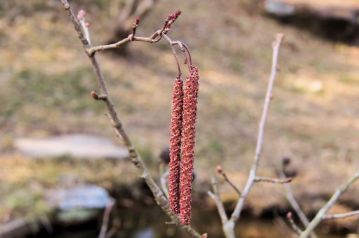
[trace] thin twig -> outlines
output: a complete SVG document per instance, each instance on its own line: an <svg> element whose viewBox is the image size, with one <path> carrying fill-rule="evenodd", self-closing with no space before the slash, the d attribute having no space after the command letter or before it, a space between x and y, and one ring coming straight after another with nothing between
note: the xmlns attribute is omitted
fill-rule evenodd
<svg viewBox="0 0 359 238"><path fill-rule="evenodd" d="M220 197L218 182L215 177L212 177L211 186L212 184L213 194L210 190L208 193L211 198L215 201L222 223L223 224L225 224L228 220L228 218L225 211L223 203Z"/></svg>
<svg viewBox="0 0 359 238"><path fill-rule="evenodd" d="M192 64L192 59L191 54L189 50L189 49L186 44L182 42L177 40L178 41L173 40L168 37L168 35L163 33L163 37L165 37L168 42L173 46L178 45L180 47L181 51L185 53L186 59L186 64L188 65L189 71Z"/></svg>
<svg viewBox="0 0 359 238"><path fill-rule="evenodd" d="M252 187L255 183L256 174L260 159L261 152L264 139L264 132L269 110L270 103L272 98L272 93L275 79L278 68L277 63L278 65L278 59L279 49L283 38L283 34L277 34L276 39L273 43L273 52L271 72L270 76L262 113L262 116L259 124L259 128L256 147L255 156L252 166L249 173L248 179L245 186L241 196L237 202L236 206L233 212L229 222L235 223L240 218L241 212L244 206L245 201Z"/></svg>
<svg viewBox="0 0 359 238"><path fill-rule="evenodd" d="M286 196L287 200L297 216L299 217L299 219L304 227L307 227L309 223L309 221L308 219L301 208L295 197L290 184L284 184L284 187L286 192ZM317 236L314 231L311 234L311 238L317 238ZM286 178L284 171L282 171L280 177L284 178L282 179Z"/></svg>
<svg viewBox="0 0 359 238"><path fill-rule="evenodd" d="M359 216L359 210L350 212L345 213L335 214L330 214L323 217L323 219L327 220L340 219L352 217L357 216Z"/></svg>
<svg viewBox="0 0 359 238"><path fill-rule="evenodd" d="M132 29L132 34L131 34L125 38L111 44L103 45L96 46L86 47L86 52L90 57L94 54L99 51L111 50L112 49L118 48L124 44L133 41L137 41L151 43L155 43L159 42L162 38L169 30L171 26L175 21L181 12L177 11L176 13L170 15L165 22L162 28L154 32L151 36L147 37L139 37L134 34L136 34L136 30L140 19L136 19L136 21Z"/></svg>
<svg viewBox="0 0 359 238"><path fill-rule="evenodd" d="M293 178L287 178L279 179L275 178L261 177L257 177L259 176L255 177L255 182L263 182L279 184L286 184L292 182Z"/></svg>
<svg viewBox="0 0 359 238"><path fill-rule="evenodd" d="M111 123L114 128L116 133L123 141L128 150L130 158L132 162L138 170L142 177L145 181L149 187L152 192L156 202L166 213L177 226L189 233L193 237L199 238L202 236L189 225L181 225L180 221L178 216L172 213L169 206L168 201L162 191L151 176L146 166L137 151L134 147L130 138L125 130L112 101L109 95L104 77L94 51L90 54L87 50L91 48L91 46L84 36L78 21L71 8L67 0L61 0L61 1L71 20L78 35L78 36L82 43L85 50L86 51L94 69L101 93L104 98L103 102L105 103ZM129 37L124 39L124 41L128 41ZM135 41L139 37L134 37ZM160 38L163 36L159 36Z"/></svg>
<svg viewBox="0 0 359 238"><path fill-rule="evenodd" d="M140 18L136 18L135 22L134 23L132 28L132 32L130 40L133 41L136 34L136 31L140 21Z"/></svg>
<svg viewBox="0 0 359 238"><path fill-rule="evenodd" d="M172 50L173 55L175 59L177 65L178 73L177 77L180 78L181 78L182 73L181 70L180 64L178 58L176 50L174 47L173 41L166 35L164 34L163 36L169 43Z"/></svg>
<svg viewBox="0 0 359 238"><path fill-rule="evenodd" d="M286 217L289 222L290 225L294 232L298 235L300 235L302 231L297 225L294 221L292 215L292 213L290 212L288 212Z"/></svg>
<svg viewBox="0 0 359 238"><path fill-rule="evenodd" d="M359 179L359 170L357 173L352 176L349 180L340 186L326 204L320 209L316 215L308 225L305 230L301 233L300 238L305 238L309 237L310 233L314 230L319 223L325 218L326 214L329 210L336 202L339 198L355 181Z"/></svg>
<svg viewBox="0 0 359 238"><path fill-rule="evenodd" d="M212 177L211 183L212 185L213 193L210 191L208 191L209 196L215 201L218 212L220 216L223 228L222 228L224 232L226 238L235 238L234 227L233 228L229 222L228 224L228 218L222 201L220 195L218 182L215 177Z"/></svg>
<svg viewBox="0 0 359 238"><path fill-rule="evenodd" d="M222 176L223 178L238 195L241 196L241 192L240 191L229 178L220 165L218 165L216 169L218 174Z"/></svg>
<svg viewBox="0 0 359 238"><path fill-rule="evenodd" d="M115 203L115 201L114 200L110 200L105 209L102 223L100 233L98 238L106 238L106 234L108 229L109 220L111 212L112 209Z"/></svg>
<svg viewBox="0 0 359 238"><path fill-rule="evenodd" d="M239 219L244 206L245 201L251 189L256 182L257 175L256 175L259 164L262 148L264 137L264 132L269 110L270 103L272 98L272 94L274 83L278 69L278 58L280 46L283 38L283 34L277 34L272 46L273 50L271 73L270 75L267 89L261 118L259 123L259 127L256 146L255 155L249 174L247 181L243 190L236 204L235 208L230 217L223 225L223 232L227 238L234 238L235 234L234 230L235 224ZM231 187L236 188L234 185Z"/></svg>
<svg viewBox="0 0 359 238"><path fill-rule="evenodd" d="M286 191L286 197L289 203L300 220L303 225L306 226L309 224L309 221L304 213L300 207L300 206L296 200L293 193L291 188L289 184L285 184L284 186Z"/></svg>

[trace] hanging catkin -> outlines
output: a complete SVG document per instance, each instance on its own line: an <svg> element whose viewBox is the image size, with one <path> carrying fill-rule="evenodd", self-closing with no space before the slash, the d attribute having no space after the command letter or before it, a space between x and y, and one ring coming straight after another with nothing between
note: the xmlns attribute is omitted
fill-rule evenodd
<svg viewBox="0 0 359 238"><path fill-rule="evenodd" d="M197 67L190 66L190 74L185 83L183 106L183 131L181 168L180 175L180 217L181 223L186 225L190 224L191 218L192 187L192 183L195 142L195 128L197 109L197 102L199 83L199 76Z"/></svg>
<svg viewBox="0 0 359 238"><path fill-rule="evenodd" d="M172 102L171 122L170 133L170 151L169 174L169 180L168 184L169 190L169 199L170 207L173 213L178 214L180 211L179 201L180 197L179 185L180 177L180 171L181 149L181 141L182 125L183 103L183 82L178 76L173 83Z"/></svg>

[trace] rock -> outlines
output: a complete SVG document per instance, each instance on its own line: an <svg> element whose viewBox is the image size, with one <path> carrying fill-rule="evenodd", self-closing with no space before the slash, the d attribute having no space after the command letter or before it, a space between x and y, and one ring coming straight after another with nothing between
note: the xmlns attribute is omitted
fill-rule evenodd
<svg viewBox="0 0 359 238"><path fill-rule="evenodd" d="M75 225L82 224L95 219L100 215L101 211L97 209L70 209L72 210L64 211L60 211L60 212L56 214L56 221L61 224L64 225Z"/></svg>
<svg viewBox="0 0 359 238"><path fill-rule="evenodd" d="M147 229L140 230L140 231L136 233L135 238L154 238L155 236L154 231L150 228L145 228Z"/></svg>
<svg viewBox="0 0 359 238"><path fill-rule="evenodd" d="M354 0L345 0L347 1L339 0L324 1L318 0L265 0L265 9L268 13L273 14L279 16L288 16L296 14L305 12L317 15L318 17L327 18L333 18L346 20L351 22L357 25L357 21L359 6L359 2Z"/></svg>
<svg viewBox="0 0 359 238"><path fill-rule="evenodd" d="M51 204L58 210L55 216L56 221L64 225L72 225L84 223L93 220L99 216L105 207L109 204L113 202L113 199L109 196L108 192L104 189L95 185L82 185L73 188L67 189L60 189L51 191L48 195L48 199Z"/></svg>
<svg viewBox="0 0 359 238"><path fill-rule="evenodd" d="M115 145L112 141L105 138L91 135L81 134L74 134L72 135L65 135L47 138L19 138L14 141L15 148L22 153L35 158L51 158L65 156L70 156L74 158L95 159L104 158L123 159L128 158L128 154L127 149Z"/></svg>
<svg viewBox="0 0 359 238"><path fill-rule="evenodd" d="M104 189L95 185L81 185L76 187L68 189L64 189L54 190L50 192L48 197L51 204L52 204L57 208L61 210L68 211L72 209L104 209L112 200L107 191Z"/></svg>
<svg viewBox="0 0 359 238"><path fill-rule="evenodd" d="M267 13L287 23L296 26L301 29L305 29L315 34L332 41L339 41L353 45L359 45L359 1L355 0L332 0L328 1L322 0L265 0L264 7Z"/></svg>
<svg viewBox="0 0 359 238"><path fill-rule="evenodd" d="M271 1L269 0L265 2L265 8L266 12L272 14L282 17L286 16L290 16L294 14L295 8L294 6L284 3L286 2L275 1Z"/></svg>

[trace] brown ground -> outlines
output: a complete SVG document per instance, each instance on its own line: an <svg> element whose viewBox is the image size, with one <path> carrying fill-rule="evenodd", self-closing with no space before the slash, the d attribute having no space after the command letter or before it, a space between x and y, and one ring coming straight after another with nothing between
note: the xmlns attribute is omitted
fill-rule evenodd
<svg viewBox="0 0 359 238"><path fill-rule="evenodd" d="M270 20L246 4L234 0L210 1L162 1L141 25L137 34L142 35L149 34L161 24L167 13L180 8L184 12L169 35L187 42L192 51L195 64L200 67L201 85L199 102L196 171L200 180L206 180L213 174L216 164L221 164L241 188L253 157L258 122L270 67L272 41L276 32L283 32L286 37L280 56L280 71L275 87L260 170L261 175L275 176L274 170L278 167L283 156L290 156L300 172L292 187L302 197L322 193L325 199L338 185L359 168L358 151L359 117L359 48L326 42L308 33L297 30ZM94 76L71 25L61 7L55 3L37 4L23 3L23 7L6 6L10 8L0 20L0 96L2 103L0 110L0 125L2 156L2 165L0 169L0 194L1 220L34 210L32 204L24 205L19 194L20 188L31 191L34 183L40 188L40 195L34 194L35 201L40 201L44 188L58 184L62 173L74 175L77 179L104 183L109 182L115 177L121 182L125 177L118 172L123 167L115 169L104 161L103 171L94 165L67 166L65 162L32 162L10 152L14 136L41 136L52 134L75 132L90 132L114 137L103 108L89 97L89 92L96 87ZM155 172L157 163L149 163L168 142L168 131L171 85L176 70L170 50L166 44L149 45L134 42L130 47L131 55L127 58L119 58L107 54L99 57L110 85L110 89L124 123L135 143ZM99 43L105 39L111 24L111 12L109 7L99 2L88 6L94 42ZM257 209L278 203L282 198L281 188L265 185L254 190L249 203ZM347 195L355 199L359 194L358 183ZM135 171L132 167L125 166L126 173L133 175ZM102 176L94 176L95 173L105 174L102 181ZM10 14L18 14L22 13L13 19ZM358 209L359 202L354 200Z"/></svg>

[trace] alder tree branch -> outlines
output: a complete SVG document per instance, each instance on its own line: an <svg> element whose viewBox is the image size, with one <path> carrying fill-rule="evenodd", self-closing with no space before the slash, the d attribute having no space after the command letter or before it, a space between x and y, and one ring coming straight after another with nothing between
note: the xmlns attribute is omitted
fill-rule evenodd
<svg viewBox="0 0 359 238"><path fill-rule="evenodd" d="M133 145L131 140L122 124L108 91L104 76L101 68L95 54L97 51L115 48L122 44L129 42L132 38L135 41L140 41L153 43L157 42L161 39L163 34L167 33L173 23L179 15L180 11L170 15L165 22L164 26L160 30L155 32L151 37L142 37L130 36L112 45L92 47L91 45L84 35L81 24L73 12L67 0L61 0L64 7L72 22L80 40L90 60L95 72L101 94L99 95L94 91L91 93L94 98L103 102L106 106L108 115L112 125L116 133L123 141L128 150L131 161L137 169L140 175L145 181L153 194L156 202L178 227L187 232L192 237L201 238L201 235L189 225L182 225L178 216L171 212L167 198L151 176L146 166L141 157Z"/></svg>
<svg viewBox="0 0 359 238"><path fill-rule="evenodd" d="M249 176L241 196L237 202L236 206L231 216L230 222L236 223L240 217L242 209L243 209L245 201L255 182L256 175L259 163L262 150L262 146L264 141L264 135L265 127L268 115L270 103L272 98L272 94L274 83L278 69L278 56L281 43L283 38L283 34L277 34L274 42L273 43L273 52L271 72L269 80L268 86L261 118L259 124L259 128L255 153L255 157L251 168L249 174Z"/></svg>
<svg viewBox="0 0 359 238"><path fill-rule="evenodd" d="M342 194L348 190L351 185L359 179L359 171L355 174L339 187L326 204L320 209L316 215L308 225L305 230L301 233L300 238L305 238L309 237L311 232L315 229L320 222L325 219L326 215L326 214L329 210L337 201Z"/></svg>
<svg viewBox="0 0 359 238"><path fill-rule="evenodd" d="M234 229L236 223L240 217L245 201L247 198L249 193L256 182L260 182L262 181L276 183L289 183L288 179L284 180L278 179L274 179L259 177L257 177L257 170L259 165L261 152L264 139L264 132L269 110L270 103L272 98L272 93L276 76L278 69L278 58L280 46L283 39L283 34L277 34L272 46L273 50L271 73L269 79L267 90L266 94L261 118L259 123L259 127L256 146L255 155L249 174L247 181L244 188L242 192L240 192L233 183L231 183L227 176L222 175L225 179L235 191L239 192L240 196L232 213L230 218L226 220L222 218L222 223L223 230L225 237L230 238L235 238L235 233ZM218 202L217 207L219 211L222 209L218 206L223 206L222 202ZM219 166L219 172L217 166L217 172L221 173L223 170ZM210 196L216 199L214 201L218 200L218 196ZM220 212L220 216L223 217L223 214Z"/></svg>
<svg viewBox="0 0 359 238"><path fill-rule="evenodd" d="M296 214L299 218L299 219L304 226L306 226L309 224L309 220L308 219L300 207L300 206L295 198L291 188L290 184L286 184L284 185L286 192L286 197L290 205Z"/></svg>
<svg viewBox="0 0 359 238"><path fill-rule="evenodd" d="M223 224L225 224L228 220L223 203L220 197L219 188L218 182L215 177L212 177L211 185L212 185L213 192L209 191L208 192L209 196L215 201L222 223Z"/></svg>
<svg viewBox="0 0 359 238"><path fill-rule="evenodd" d="M296 199L293 192L290 184L284 184L284 185L286 196L286 198L293 210L298 217L303 226L306 227L308 226L309 222L308 218L307 218ZM286 178L286 176L284 170L279 173L281 173L280 177L284 179ZM311 237L313 238L317 238L317 236L314 231L311 233ZM293 229L293 225L291 223L291 225ZM300 234L302 231L298 234L300 235Z"/></svg>
<svg viewBox="0 0 359 238"><path fill-rule="evenodd" d="M137 41L151 43L156 43L160 41L165 34L167 34L173 24L182 12L178 11L169 16L166 20L162 28L154 32L151 36L147 37L143 37L137 36L135 35L136 31L136 29L139 23L139 19L136 19L136 22L134 27L133 28L132 34L128 35L127 37L116 42L111 44L95 46L86 48L86 53L90 56L94 54L99 51L102 51L114 49L118 48L124 44L133 41Z"/></svg>
<svg viewBox="0 0 359 238"><path fill-rule="evenodd" d="M219 215L221 219L222 226L223 232L224 230L225 237L230 238L235 238L234 228L233 226L232 228L230 223L228 223L228 217L225 211L225 209L222 201L220 197L219 187L218 182L215 178L216 177L212 177L212 186L213 192L209 191L208 192L209 195L215 202ZM227 225L229 224L230 226Z"/></svg>

